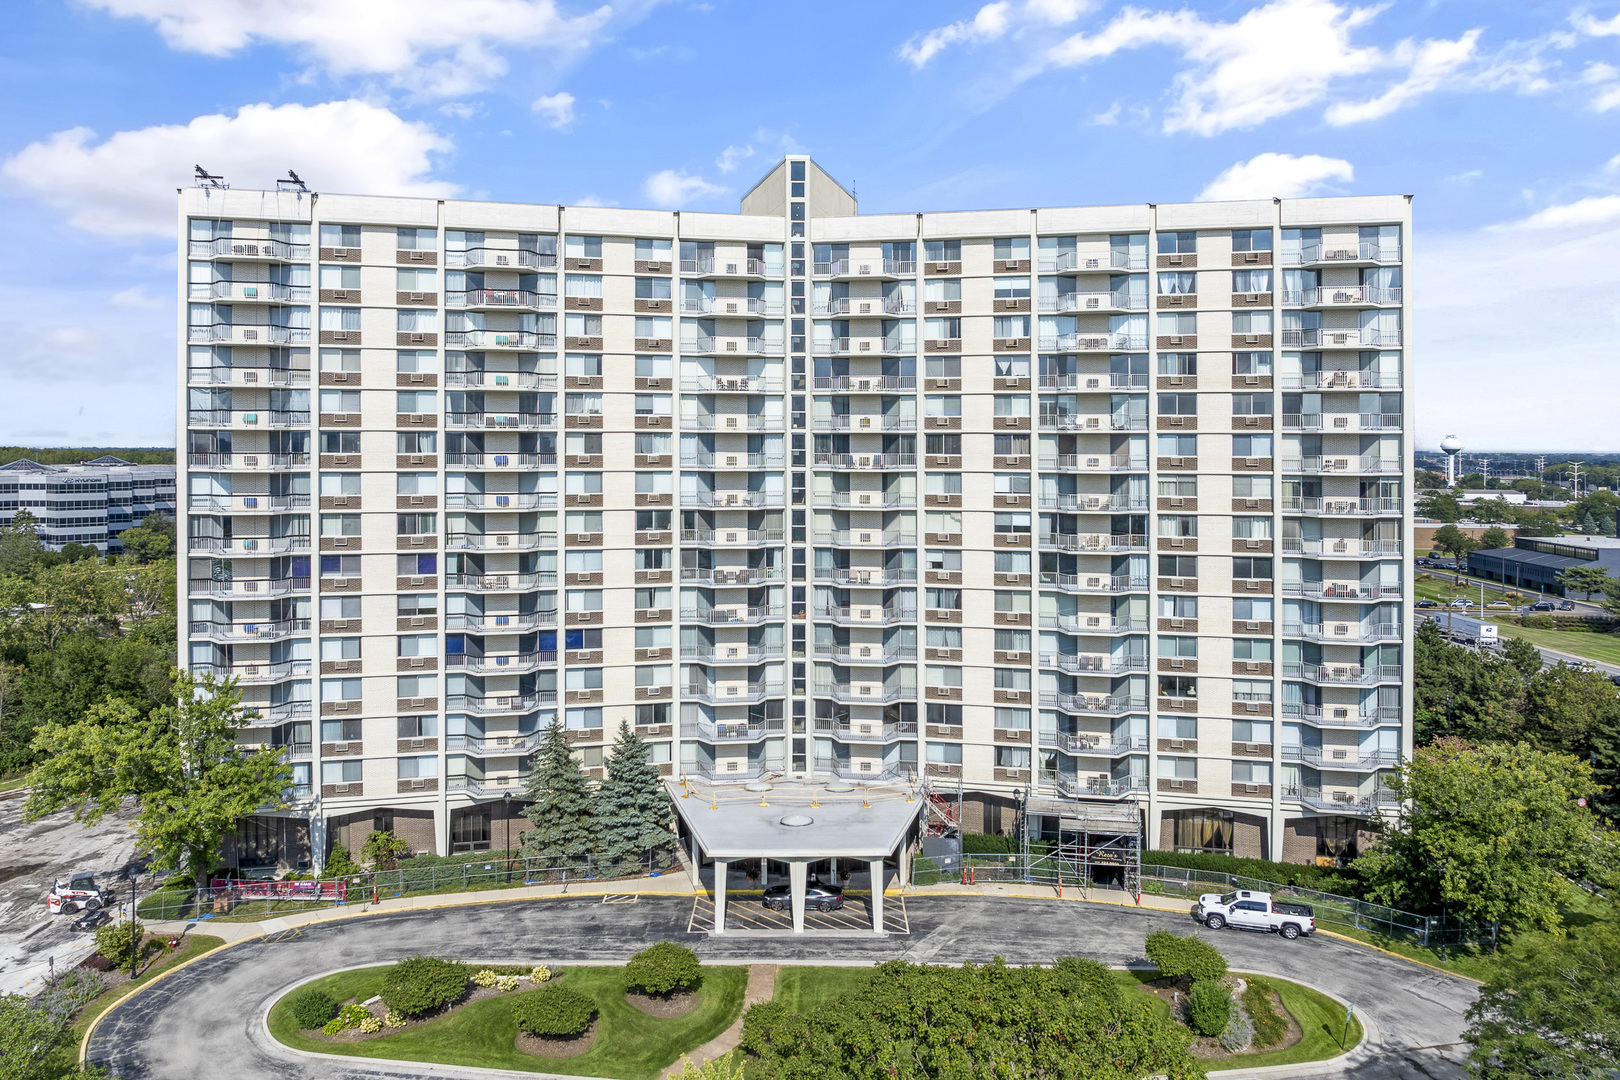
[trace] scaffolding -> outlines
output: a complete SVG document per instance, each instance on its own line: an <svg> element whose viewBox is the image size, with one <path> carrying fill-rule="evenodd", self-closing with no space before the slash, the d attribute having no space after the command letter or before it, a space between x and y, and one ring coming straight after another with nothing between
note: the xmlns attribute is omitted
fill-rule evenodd
<svg viewBox="0 0 1620 1080"><path fill-rule="evenodd" d="M1099 885L1099 878L1110 879L1135 899L1141 895L1141 855L1144 842L1142 816L1135 804L1110 805L1077 803L1069 801L1031 800L1026 809L1022 845L1028 851L1029 827L1035 818L1057 818L1058 840L1045 855L1024 857L1029 879L1049 884L1074 884L1085 890Z"/></svg>
<svg viewBox="0 0 1620 1080"><path fill-rule="evenodd" d="M925 796L926 811L923 817L923 836L946 836L960 833L964 790L961 777L957 776L955 793L942 793L936 790L932 780L924 773L922 780L922 789Z"/></svg>

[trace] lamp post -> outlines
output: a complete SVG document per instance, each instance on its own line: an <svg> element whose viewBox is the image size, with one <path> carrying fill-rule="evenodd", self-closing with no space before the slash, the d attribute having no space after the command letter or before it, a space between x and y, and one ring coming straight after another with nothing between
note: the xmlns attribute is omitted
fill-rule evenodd
<svg viewBox="0 0 1620 1080"><path fill-rule="evenodd" d="M1441 898L1442 912L1440 928L1440 958L1442 962L1446 962L1446 924L1448 911L1445 888L1445 877L1447 865L1446 860L1440 858L1436 863L1440 872L1440 878L1439 885Z"/></svg>
<svg viewBox="0 0 1620 1080"><path fill-rule="evenodd" d="M503 793L503 809L505 833L506 873L506 883L510 884L510 875L512 856L510 844L510 821L511 815L510 810L512 794L509 790Z"/></svg>
<svg viewBox="0 0 1620 1080"><path fill-rule="evenodd" d="M129 870L129 879L131 886L130 917L132 942L131 943L130 978L132 982L136 977L136 971L140 948L139 935L137 931L136 910L136 903L137 881L135 868L131 866Z"/></svg>

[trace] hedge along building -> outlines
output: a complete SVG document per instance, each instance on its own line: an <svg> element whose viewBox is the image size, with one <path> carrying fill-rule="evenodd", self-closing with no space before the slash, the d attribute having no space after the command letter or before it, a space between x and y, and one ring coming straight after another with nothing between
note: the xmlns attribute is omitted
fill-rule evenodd
<svg viewBox="0 0 1620 1080"><path fill-rule="evenodd" d="M793 933L805 933L806 891L812 864L829 861L830 884L838 884L840 871L870 874L872 932L884 934L883 890L889 878L886 864L892 861L898 886L909 885L911 854L926 799L922 789L906 784L853 784L778 780L701 787L687 780L670 786L694 887L702 888L704 860L712 862L713 934L727 932L728 880L736 863L760 859L760 887L769 888L771 862L787 864Z"/></svg>

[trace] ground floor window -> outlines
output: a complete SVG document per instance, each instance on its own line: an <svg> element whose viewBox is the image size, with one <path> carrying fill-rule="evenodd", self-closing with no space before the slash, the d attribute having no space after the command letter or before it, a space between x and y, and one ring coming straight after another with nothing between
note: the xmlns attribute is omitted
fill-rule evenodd
<svg viewBox="0 0 1620 1080"><path fill-rule="evenodd" d="M474 807L469 809L453 811L451 821L451 849L453 853L491 850L491 814L488 808Z"/></svg>
<svg viewBox="0 0 1620 1080"><path fill-rule="evenodd" d="M1357 841L1358 823L1357 819L1342 817L1323 818L1317 821L1317 857L1319 861L1332 859L1334 865L1343 866L1356 858L1358 854Z"/></svg>
<svg viewBox="0 0 1620 1080"><path fill-rule="evenodd" d="M1211 810L1178 811L1174 816L1174 848L1182 852L1232 854L1234 825L1231 812Z"/></svg>

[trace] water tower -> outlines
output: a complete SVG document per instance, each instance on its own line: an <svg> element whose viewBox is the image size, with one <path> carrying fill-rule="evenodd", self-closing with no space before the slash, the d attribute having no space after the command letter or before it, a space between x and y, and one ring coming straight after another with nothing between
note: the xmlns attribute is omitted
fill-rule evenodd
<svg viewBox="0 0 1620 1080"><path fill-rule="evenodd" d="M1440 443L1440 448L1447 456L1446 460L1447 470L1446 474L1448 487L1454 486L1458 479L1458 458L1463 446L1457 436L1453 434L1445 437Z"/></svg>

